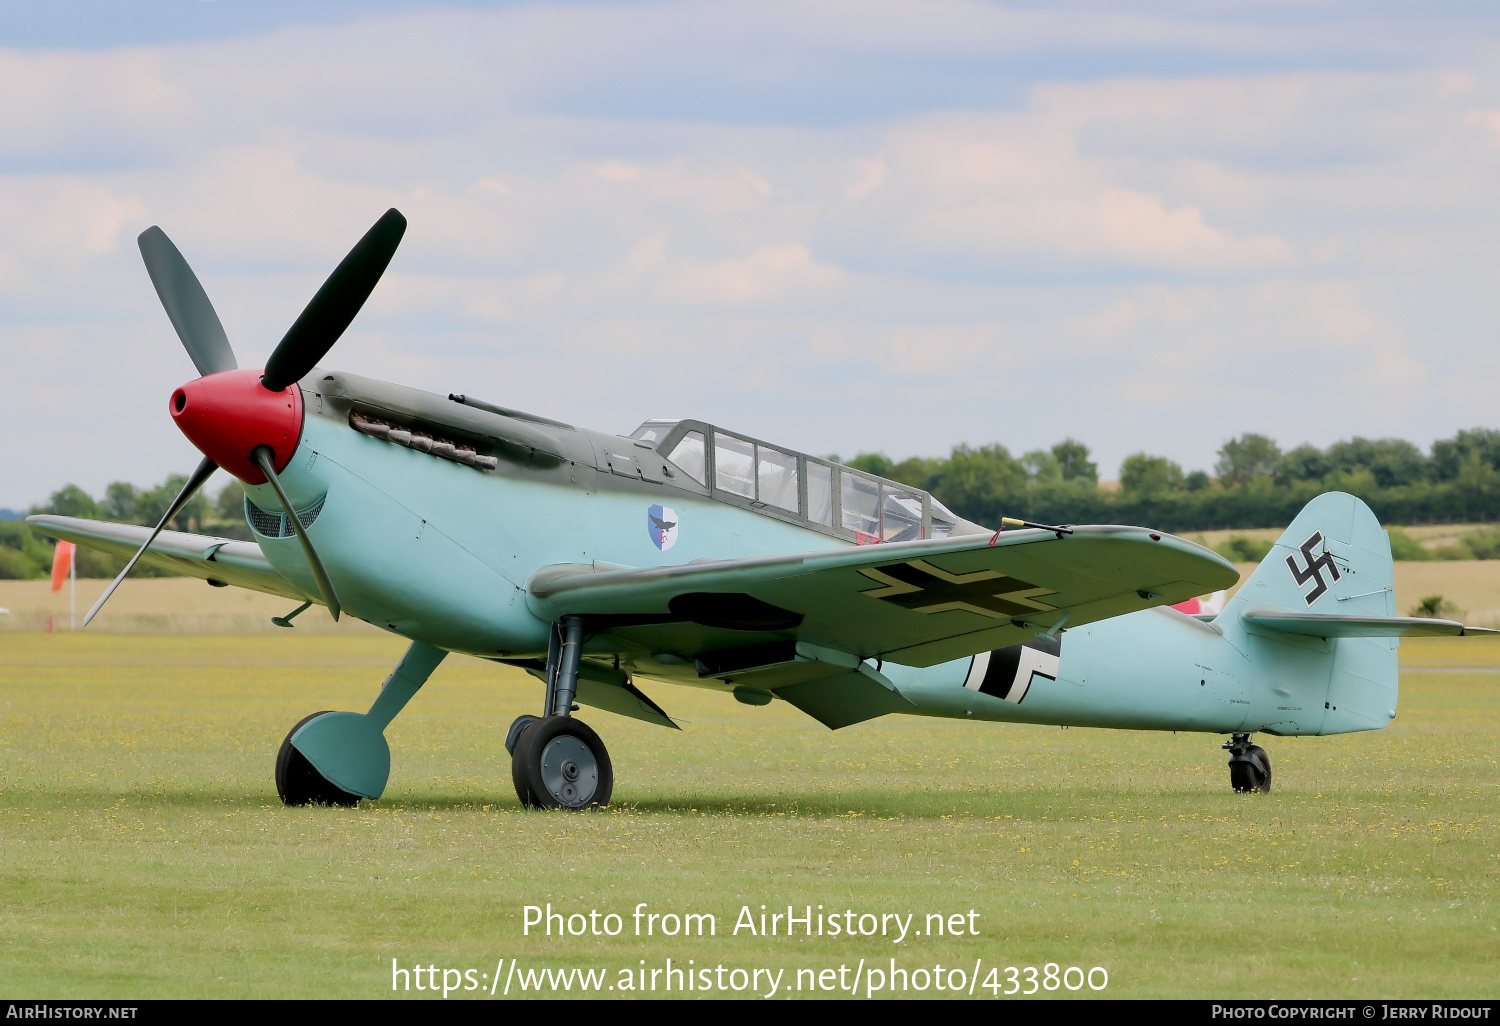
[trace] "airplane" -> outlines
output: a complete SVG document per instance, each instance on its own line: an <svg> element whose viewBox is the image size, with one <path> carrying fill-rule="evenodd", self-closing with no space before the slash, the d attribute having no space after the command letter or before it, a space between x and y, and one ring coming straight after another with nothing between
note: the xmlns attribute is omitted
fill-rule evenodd
<svg viewBox="0 0 1500 1026"><path fill-rule="evenodd" d="M580 810L608 805L615 789L611 760L599 735L574 714L584 705L674 729L678 724L635 681L645 679L714 690L752 709L781 699L834 730L894 713L990 721L1228 734L1230 784L1237 792L1270 790L1270 758L1251 736L1329 734L1383 727L1396 713L1399 637L1482 633L1455 621L1395 617L1390 544L1370 510L1354 496L1332 492L1313 499L1221 612L1192 615L1170 607L1237 583L1235 567L1210 549L1164 532L1136 526L1039 524L1006 518L999 530L960 518L927 492L700 420L649 420L627 436L604 434L455 393L444 396L318 366L378 284L405 231L406 219L392 208L349 251L259 369L241 369L207 293L175 245L154 225L137 239L152 283L199 376L171 392L167 412L204 457L155 529L47 514L26 518L40 533L131 558L85 616L85 627L138 562L300 603L278 626L318 603L336 620L346 612L411 642L366 712L316 712L292 726L277 752L274 784L283 803L351 806L383 795L391 770L385 730L450 651L522 668L542 682L540 715L519 716L505 736L517 798L527 807ZM253 543L163 529L219 467L242 481Z"/></svg>

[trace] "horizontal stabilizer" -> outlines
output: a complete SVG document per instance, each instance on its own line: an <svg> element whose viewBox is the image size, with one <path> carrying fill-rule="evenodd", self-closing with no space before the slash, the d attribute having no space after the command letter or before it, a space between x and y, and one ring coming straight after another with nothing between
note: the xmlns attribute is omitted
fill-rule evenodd
<svg viewBox="0 0 1500 1026"><path fill-rule="evenodd" d="M1500 633L1493 629L1467 626L1456 621L1417 617L1397 617L1317 614L1267 609L1252 609L1243 614L1243 620L1261 627L1286 633L1322 638L1358 638L1467 636Z"/></svg>

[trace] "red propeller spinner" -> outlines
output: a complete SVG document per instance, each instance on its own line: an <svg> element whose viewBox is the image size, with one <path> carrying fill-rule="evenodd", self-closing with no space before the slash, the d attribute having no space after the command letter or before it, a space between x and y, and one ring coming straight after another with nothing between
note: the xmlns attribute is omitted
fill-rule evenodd
<svg viewBox="0 0 1500 1026"><path fill-rule="evenodd" d="M298 444L303 424L303 401L300 387L294 383L275 393L262 384L260 370L233 370L202 376L179 387L170 398L170 412L179 429L209 459L247 484L264 484L268 479L249 453L263 445L273 450L272 466L278 474L284 470Z"/></svg>

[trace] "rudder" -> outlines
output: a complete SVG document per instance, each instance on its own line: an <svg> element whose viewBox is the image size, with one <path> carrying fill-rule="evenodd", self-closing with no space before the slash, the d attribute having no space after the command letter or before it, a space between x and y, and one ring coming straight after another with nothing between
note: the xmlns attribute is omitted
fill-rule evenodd
<svg viewBox="0 0 1500 1026"><path fill-rule="evenodd" d="M1395 615L1394 568L1388 537L1365 502L1347 493L1329 492L1310 500L1215 621L1226 629L1246 630L1242 615L1253 608L1342 615L1389 617ZM1395 639L1343 637L1325 641L1331 665L1318 658L1307 663L1309 673L1314 662L1330 667L1320 734L1383 728L1396 713L1399 676Z"/></svg>
<svg viewBox="0 0 1500 1026"><path fill-rule="evenodd" d="M1388 538L1370 508L1356 496L1331 491L1311 500L1283 533L1269 553L1227 605L1224 613L1237 615L1252 606L1353 615L1394 616L1394 568Z"/></svg>

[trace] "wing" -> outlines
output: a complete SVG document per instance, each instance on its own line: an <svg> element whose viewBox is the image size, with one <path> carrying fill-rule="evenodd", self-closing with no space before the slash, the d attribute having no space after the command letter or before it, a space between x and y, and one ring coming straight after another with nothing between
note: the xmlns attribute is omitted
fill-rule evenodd
<svg viewBox="0 0 1500 1026"><path fill-rule="evenodd" d="M209 536L163 530L141 561L175 573L302 601L309 597L274 569L256 544ZM28 524L41 533L129 559L150 535L152 528L54 515L35 515L26 518Z"/></svg>
<svg viewBox="0 0 1500 1026"><path fill-rule="evenodd" d="M825 650L851 657L839 672L849 673L862 659L881 659L921 667L1034 639L1036 634L1082 624L1228 587L1239 577L1232 565L1208 549L1179 538L1133 527L1079 527L1066 536L1035 530L858 547L635 570L568 565L543 569L529 583L529 605L548 622L569 614L584 615L593 631L609 631L660 667L684 667L650 676L734 676L736 684L759 667L790 664L775 679L812 672L791 649Z"/></svg>

